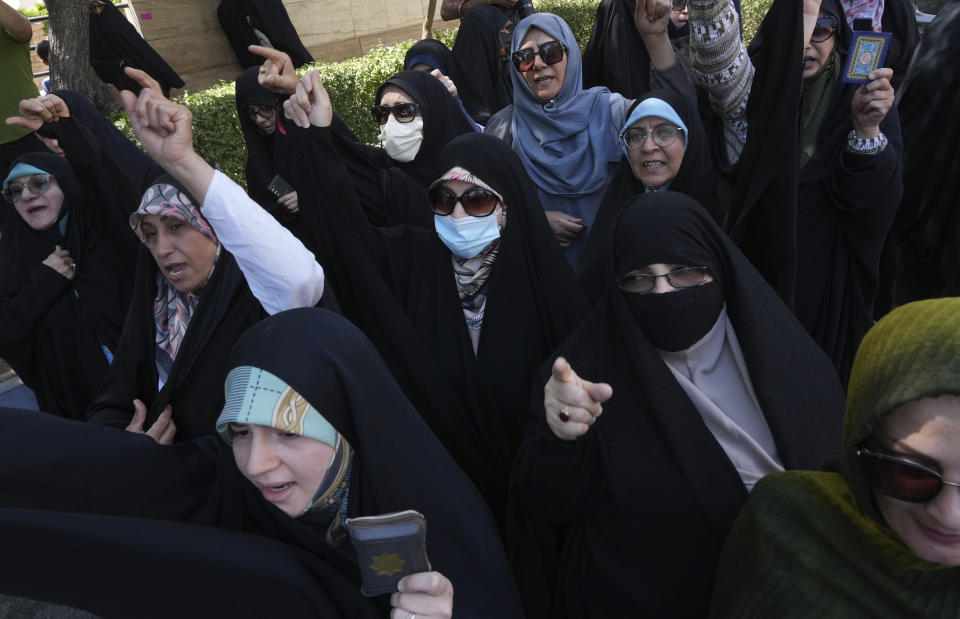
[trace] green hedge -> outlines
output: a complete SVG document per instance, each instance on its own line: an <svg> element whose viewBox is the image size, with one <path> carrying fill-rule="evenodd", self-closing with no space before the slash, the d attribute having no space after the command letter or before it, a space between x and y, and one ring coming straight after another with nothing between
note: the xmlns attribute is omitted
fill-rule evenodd
<svg viewBox="0 0 960 619"><path fill-rule="evenodd" d="M303 70L317 69L330 96L334 109L362 140L373 144L379 131L369 114L377 87L390 76L402 69L403 58L414 41L407 41L389 47L379 46L363 56L336 63L316 63ZM176 100L191 109L194 115L194 138L197 152L235 180L243 184L246 152L236 113L233 82L221 81L218 85L197 93L187 93ZM589 39L599 0L534 0L537 11L555 13L564 18L571 27L582 49ZM772 0L744 0L744 32L748 42ZM451 47L456 35L456 29L436 31L435 36ZM118 127L133 138L132 132L125 118L115 118Z"/></svg>

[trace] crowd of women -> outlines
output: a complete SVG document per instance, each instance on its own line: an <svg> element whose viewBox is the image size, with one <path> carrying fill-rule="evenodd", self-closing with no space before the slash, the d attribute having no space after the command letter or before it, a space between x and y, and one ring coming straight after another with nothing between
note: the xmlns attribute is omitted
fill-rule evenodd
<svg viewBox="0 0 960 619"><path fill-rule="evenodd" d="M737 4L729 0L602 0L586 58L564 20L511 3L465 0L455 11L470 10L454 52L430 39L411 47L404 68L378 88L371 116L381 129L379 146L363 144L337 115L315 70L298 77L286 52L253 45L248 51L264 61L236 78L237 111L247 147L246 191L194 151L191 113L141 70L125 69L140 91L121 93L141 151L75 93L65 91L20 102L20 115L6 120L38 132L38 152L20 156L5 173L2 192L11 209L0 237L0 354L36 394L42 412L0 410L0 546L0 593L106 616L538 617L956 616L960 609L960 309L955 280L950 225L955 151L933 157L910 131L929 135L952 95L924 102L926 91L959 87L936 69L960 50L960 9L946 7L919 44L911 13L901 1L776 0L748 50L742 41ZM416 510L426 521L426 562L413 571L366 562L356 518ZM887 62L855 84L842 80L855 29L891 32ZM510 53L491 58L489 86L456 73L463 46L507 31ZM393 594L368 596L370 581L397 572ZM500 53L489 39L474 54Z"/></svg>

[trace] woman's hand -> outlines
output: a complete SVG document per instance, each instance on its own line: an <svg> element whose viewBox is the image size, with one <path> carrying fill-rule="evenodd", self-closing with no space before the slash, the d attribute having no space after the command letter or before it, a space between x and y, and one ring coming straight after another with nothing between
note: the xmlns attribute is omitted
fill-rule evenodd
<svg viewBox="0 0 960 619"><path fill-rule="evenodd" d="M140 399L134 399L133 403L135 411L133 417L125 430L133 433L144 434L152 438L159 444L164 445L171 445L177 429L172 419L172 406L168 404L149 429L144 432L143 425L146 419L147 411L145 404Z"/></svg>
<svg viewBox="0 0 960 619"><path fill-rule="evenodd" d="M649 36L666 34L673 3L669 0L637 0L635 4L634 19L636 28L641 36Z"/></svg>
<svg viewBox="0 0 960 619"><path fill-rule="evenodd" d="M127 67L125 73L143 87L138 97L128 90L121 91L122 102L134 132L147 152L157 163L184 185L185 189L199 200L203 201L214 175L214 169L194 151L192 140L192 113L187 107L172 102L163 96L158 83L143 71Z"/></svg>
<svg viewBox="0 0 960 619"><path fill-rule="evenodd" d="M321 82L317 70L312 70L305 74L297 86L295 94L285 101L283 105L285 116L299 126L305 128L310 126L327 127L332 123L332 106L330 99Z"/></svg>
<svg viewBox="0 0 960 619"><path fill-rule="evenodd" d="M172 102L164 97L158 83L146 73L137 69L127 68L125 73L143 87L138 97L128 90L121 91L122 101L133 130L147 152L160 166L165 168L174 167L180 162L195 156L192 140L192 114L188 108Z"/></svg>
<svg viewBox="0 0 960 619"><path fill-rule="evenodd" d="M889 68L881 68L869 74L870 82L859 87L855 93L851 103L852 121L857 137L863 139L876 137L880 132L879 125L891 108L894 101L894 91L890 81L893 75L893 70Z"/></svg>
<svg viewBox="0 0 960 619"><path fill-rule="evenodd" d="M607 401L613 394L612 386L605 383L595 383L581 379L573 370L565 358L559 356L553 365L552 374L544 388L544 405L547 424L556 436L562 440L573 440L586 433L602 412L602 403Z"/></svg>
<svg viewBox="0 0 960 619"><path fill-rule="evenodd" d="M451 582L439 572L434 571L410 574L401 579L398 584L399 592L392 594L390 600L392 608L389 619L448 619L452 617L453 603L453 587Z"/></svg>
<svg viewBox="0 0 960 619"><path fill-rule="evenodd" d="M803 50L806 50L809 46L812 35L815 28L818 17L821 4L821 0L802 0L803 40Z"/></svg>
<svg viewBox="0 0 960 619"><path fill-rule="evenodd" d="M280 197L277 201L278 204L290 213L298 213L299 211L297 191L294 191Z"/></svg>
<svg viewBox="0 0 960 619"><path fill-rule="evenodd" d="M452 79L445 75L438 69L434 69L429 73L440 81L451 95L456 98L458 95L458 90Z"/></svg>
<svg viewBox="0 0 960 619"><path fill-rule="evenodd" d="M77 266L75 262L71 257L68 250L62 248L57 244L54 251L41 263L51 268L61 275L69 280L73 280L76 276Z"/></svg>
<svg viewBox="0 0 960 619"><path fill-rule="evenodd" d="M255 45L250 45L247 50L266 59L259 69L258 81L261 86L277 94L290 95L295 92L299 80L289 55L279 50Z"/></svg>
<svg viewBox="0 0 960 619"><path fill-rule="evenodd" d="M35 131L46 123L57 122L61 118L71 116L68 107L60 97L51 94L29 99L20 100L19 109L20 116L14 116L6 119L6 125L17 125Z"/></svg>
<svg viewBox="0 0 960 619"><path fill-rule="evenodd" d="M548 222L560 245L564 249L570 246L573 242L585 228L582 219L571 216L561 211L553 211L547 210L545 212Z"/></svg>

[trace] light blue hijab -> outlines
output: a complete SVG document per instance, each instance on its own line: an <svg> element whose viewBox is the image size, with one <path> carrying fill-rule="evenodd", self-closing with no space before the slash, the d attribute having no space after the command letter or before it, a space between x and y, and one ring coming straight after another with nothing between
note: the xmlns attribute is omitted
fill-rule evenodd
<svg viewBox="0 0 960 619"><path fill-rule="evenodd" d="M564 44L567 49L567 65L563 84L557 98L545 103L535 95L521 75L511 66L510 70L514 89L514 107L512 119L513 146L531 179L542 192L559 196L575 197L599 192L607 183L612 165L621 158L618 131L611 118L610 90L600 87L582 90L582 60L577 42L569 26L562 18L550 13L536 13L521 20L514 30L510 53L518 50L524 38L531 28L537 28Z"/></svg>

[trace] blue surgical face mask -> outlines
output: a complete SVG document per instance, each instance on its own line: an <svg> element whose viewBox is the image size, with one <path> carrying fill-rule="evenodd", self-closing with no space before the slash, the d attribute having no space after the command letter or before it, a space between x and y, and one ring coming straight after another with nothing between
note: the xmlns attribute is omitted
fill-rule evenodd
<svg viewBox="0 0 960 619"><path fill-rule="evenodd" d="M436 232L443 243L456 255L461 258L471 258L477 256L492 242L501 236L497 219L499 210L489 215L482 217L468 216L456 219L451 215L435 215L434 219Z"/></svg>

